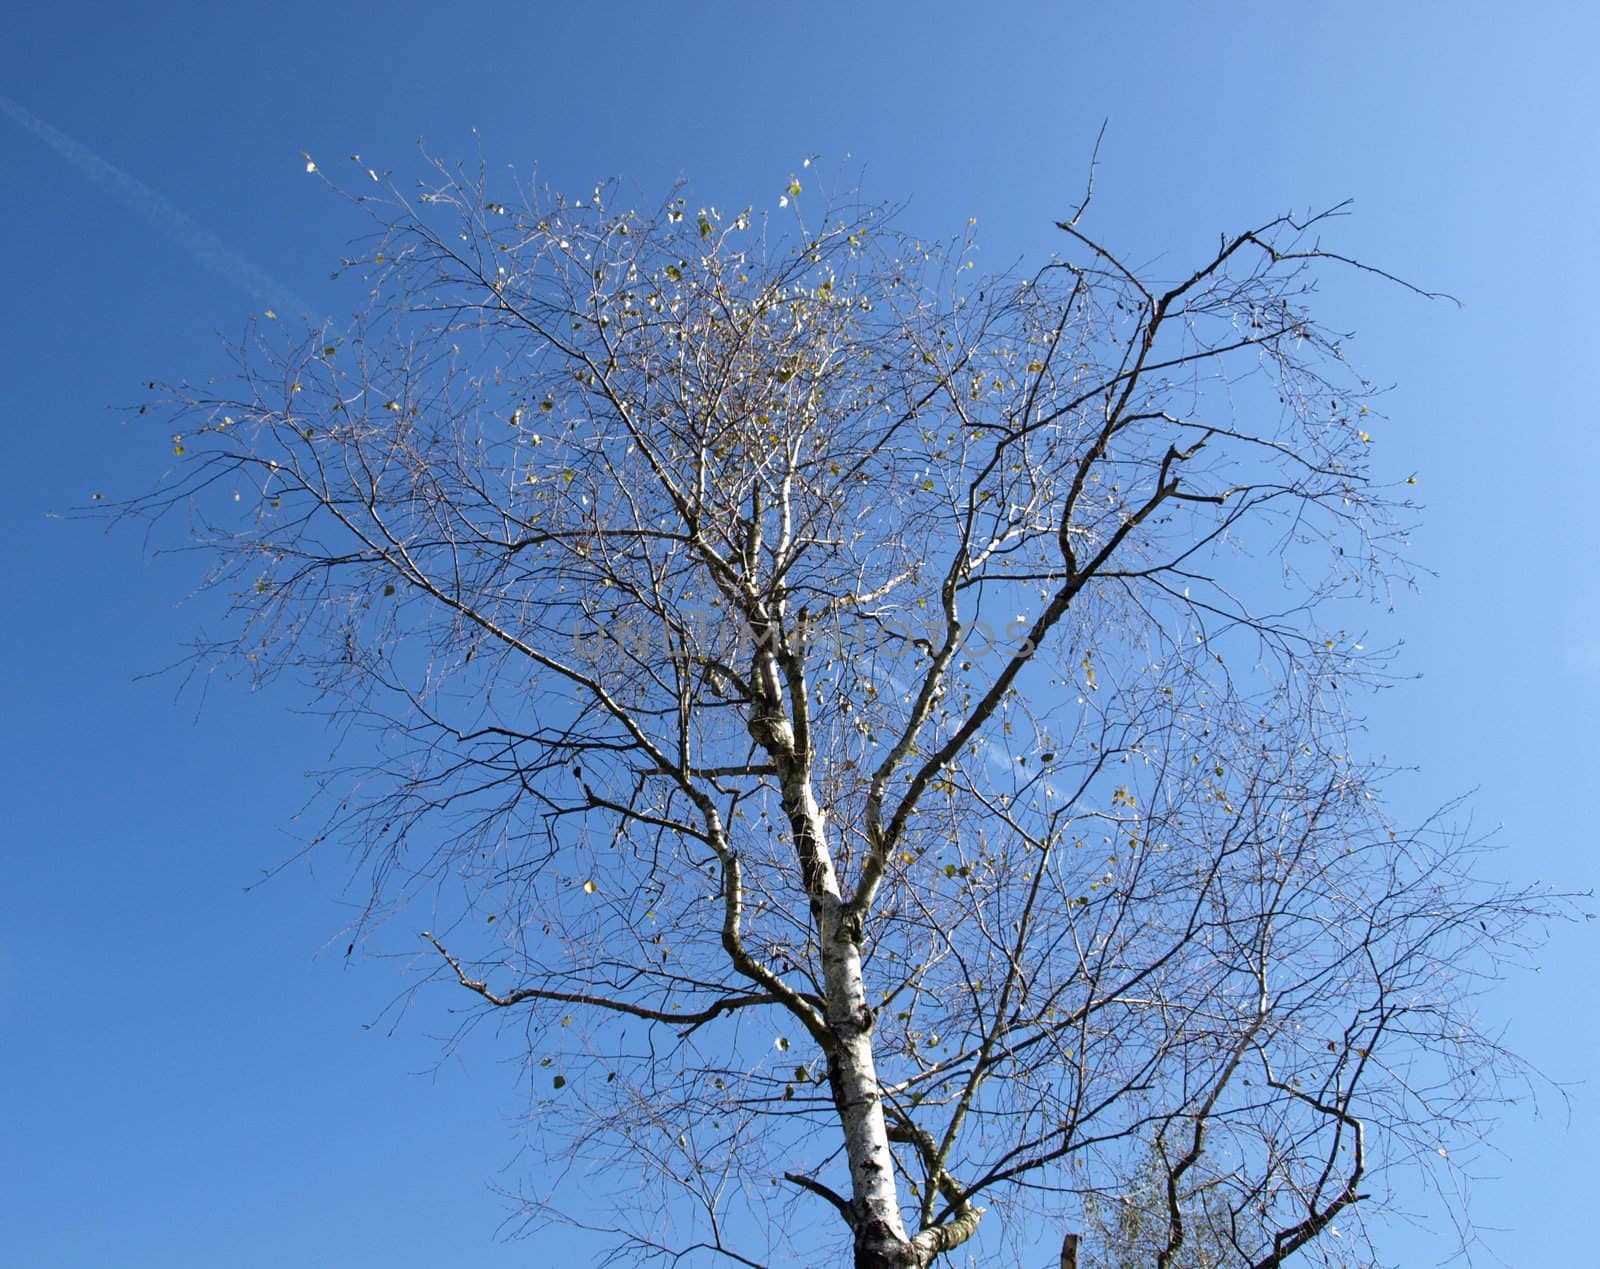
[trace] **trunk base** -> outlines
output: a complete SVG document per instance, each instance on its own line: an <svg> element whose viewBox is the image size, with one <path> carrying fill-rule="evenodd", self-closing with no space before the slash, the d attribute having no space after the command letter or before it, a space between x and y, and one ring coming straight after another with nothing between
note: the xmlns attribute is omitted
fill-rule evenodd
<svg viewBox="0 0 1600 1269"><path fill-rule="evenodd" d="M868 1225L856 1231L854 1269L924 1269L925 1263L912 1243L899 1239L886 1227L876 1223Z"/></svg>

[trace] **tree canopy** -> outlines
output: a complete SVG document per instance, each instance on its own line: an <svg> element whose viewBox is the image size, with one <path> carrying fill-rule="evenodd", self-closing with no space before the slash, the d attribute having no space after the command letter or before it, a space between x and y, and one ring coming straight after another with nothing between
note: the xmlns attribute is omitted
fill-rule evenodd
<svg viewBox="0 0 1600 1269"><path fill-rule="evenodd" d="M292 671L361 732L360 759L334 775L329 835L351 843L375 922L427 899L427 957L487 1015L517 1019L546 1149L632 1196L611 1232L620 1253L763 1264L928 1265L945 1253L994 1256L1137 1199L1138 1264L1279 1266L1295 1256L1351 1264L1367 1256L1359 1213L1384 1201L1392 1167L1450 1168L1520 1069L1473 1017L1472 995L1548 901L1475 881L1472 845L1439 824L1393 824L1348 704L1387 664L1360 643L1360 606L1404 578L1405 492L1372 476L1376 397L1312 313L1321 271L1363 268L1321 246L1331 215L1265 220L1187 267L1138 268L1063 219L1057 256L1009 274L979 269L974 226L943 239L914 236L894 208L819 192L805 167L767 211L701 207L682 189L639 211L611 184L575 198L438 164L419 188L352 195L376 226L345 265L368 292L355 320L299 335L271 320L253 329L226 381L170 384L174 476L126 512L186 515L232 618L204 649L261 677ZM526 1201L535 1216L566 1211L558 1185L536 1178Z"/></svg>

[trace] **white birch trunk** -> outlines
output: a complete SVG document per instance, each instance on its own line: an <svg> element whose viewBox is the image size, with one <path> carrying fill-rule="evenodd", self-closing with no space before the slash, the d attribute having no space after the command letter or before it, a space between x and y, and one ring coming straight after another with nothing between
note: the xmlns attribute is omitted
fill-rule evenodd
<svg viewBox="0 0 1600 1269"><path fill-rule="evenodd" d="M806 776L798 772L790 790L790 814L798 837L810 847L809 889L818 933L827 1001L825 1020L836 1047L830 1058L832 1078L842 1124L851 1181L851 1207L855 1223L856 1263L860 1269L916 1264L916 1260L900 1214L896 1182L881 1101L871 1039L873 1015L866 999L858 935L843 922L843 902L826 835L824 818Z"/></svg>

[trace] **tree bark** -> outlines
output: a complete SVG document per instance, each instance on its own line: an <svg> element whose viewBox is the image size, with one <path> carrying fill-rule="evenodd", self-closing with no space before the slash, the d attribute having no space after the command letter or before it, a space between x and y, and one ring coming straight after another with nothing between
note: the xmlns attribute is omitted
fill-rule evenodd
<svg viewBox="0 0 1600 1269"><path fill-rule="evenodd" d="M844 907L825 831L824 815L804 774L797 777L789 790L790 815L807 867L827 1000L825 1018L834 1049L828 1054L831 1082L842 1125L851 1180L851 1205L858 1269L892 1269L920 1264L903 1224L871 1040L873 1013L867 1002L861 964L859 932L844 920Z"/></svg>

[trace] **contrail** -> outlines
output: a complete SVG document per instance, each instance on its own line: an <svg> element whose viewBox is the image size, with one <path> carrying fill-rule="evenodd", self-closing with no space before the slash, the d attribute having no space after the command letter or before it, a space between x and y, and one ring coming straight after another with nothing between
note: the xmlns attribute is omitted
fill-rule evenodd
<svg viewBox="0 0 1600 1269"><path fill-rule="evenodd" d="M14 100L0 94L0 112L47 145L96 184L135 211L213 272L241 287L264 306L310 316L316 311L313 306L225 245L216 235L202 226L146 184L99 156L92 150L36 116Z"/></svg>

